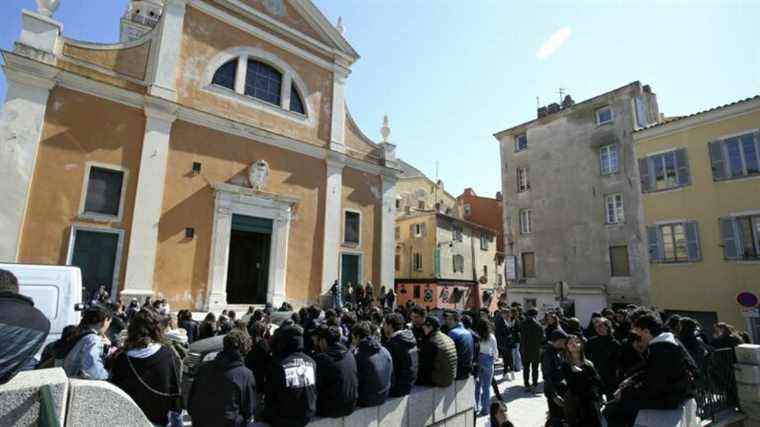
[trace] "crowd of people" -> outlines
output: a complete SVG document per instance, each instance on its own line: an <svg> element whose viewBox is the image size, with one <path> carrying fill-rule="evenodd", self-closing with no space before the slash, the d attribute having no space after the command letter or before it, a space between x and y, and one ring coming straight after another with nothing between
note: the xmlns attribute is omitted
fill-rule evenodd
<svg viewBox="0 0 760 427"><path fill-rule="evenodd" d="M707 337L697 321L672 315L664 325L658 313L641 307L596 312L585 329L575 317L565 317L561 311L548 312L539 322L537 310L501 301L495 311L430 311L411 302L397 307L388 292L378 292L379 298L372 297L372 287L357 286L344 302L339 290L334 295L332 309L313 305L296 311L286 302L275 313L271 305L262 310L251 309L239 318L233 310L207 316L197 323L186 309L173 314L165 300L130 301L125 307L119 302L111 302L100 292L84 312L80 323L66 328L61 339L46 346L37 367L61 366L69 377L110 381L131 396L154 426L182 426L182 412L187 410L195 426L244 426L255 419L275 426L304 426L316 417L345 417L358 408L380 406L388 399L409 395L414 386L448 387L456 381L475 377L475 414L488 418L490 427L511 426L495 374L497 361L502 360L504 378L511 379L521 370L526 393L537 393L540 368L548 407L547 426L602 426L605 416L609 425L631 427L640 408L673 409L694 396L700 370L714 348L732 348L746 340L729 325L718 323L712 337ZM191 369L182 369L191 342L221 335L222 349ZM0 297L19 292L11 273L0 271ZM183 396L183 373L192 375L192 385Z"/></svg>

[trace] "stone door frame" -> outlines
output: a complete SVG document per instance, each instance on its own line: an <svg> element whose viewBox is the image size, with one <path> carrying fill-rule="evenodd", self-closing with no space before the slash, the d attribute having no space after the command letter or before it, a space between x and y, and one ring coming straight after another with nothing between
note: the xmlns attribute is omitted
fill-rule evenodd
<svg viewBox="0 0 760 427"><path fill-rule="evenodd" d="M253 189L229 184L215 184L213 187L215 195L208 288L205 310L219 312L228 306L226 290L233 214L270 219L274 222L271 237L267 295L267 301L277 308L285 299L288 241L293 206L299 201L295 198L254 191Z"/></svg>

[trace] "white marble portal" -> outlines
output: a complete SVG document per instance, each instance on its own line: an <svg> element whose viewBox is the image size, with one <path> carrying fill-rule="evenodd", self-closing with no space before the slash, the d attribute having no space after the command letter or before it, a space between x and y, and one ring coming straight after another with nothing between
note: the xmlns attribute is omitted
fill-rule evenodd
<svg viewBox="0 0 760 427"><path fill-rule="evenodd" d="M267 301L277 307L285 300L285 293L288 241L292 209L298 200L293 198L255 191L249 188L228 184L217 184L213 186L215 193L215 203L208 294L205 310L219 312L227 306L227 297L226 293L230 239L232 228L232 215L236 214L273 220L268 278Z"/></svg>

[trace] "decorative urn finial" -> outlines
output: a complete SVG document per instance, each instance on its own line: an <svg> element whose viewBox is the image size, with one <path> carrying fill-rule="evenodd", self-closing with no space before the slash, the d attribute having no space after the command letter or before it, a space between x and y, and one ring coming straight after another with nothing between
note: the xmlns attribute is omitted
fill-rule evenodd
<svg viewBox="0 0 760 427"><path fill-rule="evenodd" d="M388 138L390 134L391 131L389 125L389 120L387 114L384 117L383 121L383 125L381 129L381 134L383 139L382 142L384 143L388 143Z"/></svg>
<svg viewBox="0 0 760 427"><path fill-rule="evenodd" d="M60 0L36 0L38 8L38 13L39 13L45 16L52 17L57 10L60 4Z"/></svg>
<svg viewBox="0 0 760 427"><path fill-rule="evenodd" d="M337 23L336 24L336 28L338 32L342 35L344 35L345 31L345 27L342 20L342 17L338 17Z"/></svg>

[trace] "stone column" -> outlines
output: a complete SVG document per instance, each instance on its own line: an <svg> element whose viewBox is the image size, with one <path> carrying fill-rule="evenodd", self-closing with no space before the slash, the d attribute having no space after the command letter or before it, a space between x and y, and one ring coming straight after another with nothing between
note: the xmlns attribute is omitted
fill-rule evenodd
<svg viewBox="0 0 760 427"><path fill-rule="evenodd" d="M158 228L161 215L170 138L172 125L176 118L172 107L155 104L145 106L145 113L147 118L142 148L135 203L127 259L125 285L121 295L126 298L153 294L153 282L158 240Z"/></svg>
<svg viewBox="0 0 760 427"><path fill-rule="evenodd" d="M13 53L5 56L6 62L3 67L7 83L6 99L0 117L0 193L2 200L0 207L0 261L16 263L27 205L50 92L54 85L55 69L45 66L37 66L37 63L54 63L56 55L60 52L61 24L47 16L24 10L22 14L22 30ZM33 66L29 66L29 61L22 57L32 58L35 62Z"/></svg>
<svg viewBox="0 0 760 427"><path fill-rule="evenodd" d="M273 220L273 232L271 240L272 247L271 249L270 262L274 263L274 280L269 285L267 301L271 302L276 309L286 300L285 286L287 281L287 263L288 241L290 227L291 213L291 208L289 207L280 211L278 216Z"/></svg>
<svg viewBox="0 0 760 427"><path fill-rule="evenodd" d="M154 69L149 71L149 85L148 94L176 102L176 92L177 66L181 49L181 43L183 32L183 26L187 0L165 0L163 15L158 30L158 47L153 51Z"/></svg>
<svg viewBox="0 0 760 427"><path fill-rule="evenodd" d="M226 286L227 280L230 239L232 223L232 212L230 199L222 197L223 193L217 190L215 198L215 207L212 231L213 236L210 269L208 301L205 309L209 311L218 312L226 308L227 302Z"/></svg>
<svg viewBox="0 0 760 427"><path fill-rule="evenodd" d="M341 216L342 198L342 175L345 164L341 159L327 157L326 164L327 174L326 183L324 237L322 279L322 296L328 293L331 285L335 280L339 280L339 262L341 227L342 220Z"/></svg>
<svg viewBox="0 0 760 427"><path fill-rule="evenodd" d="M395 281L395 218L396 214L395 203L396 192L395 190L396 178L391 176L382 176L382 206L381 229L381 255L380 285L389 288L393 288Z"/></svg>

